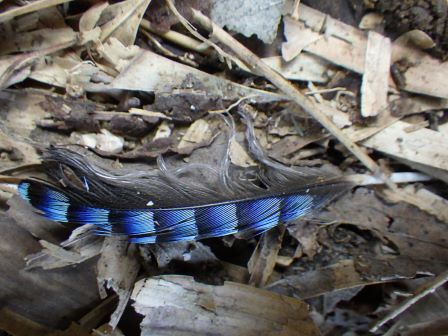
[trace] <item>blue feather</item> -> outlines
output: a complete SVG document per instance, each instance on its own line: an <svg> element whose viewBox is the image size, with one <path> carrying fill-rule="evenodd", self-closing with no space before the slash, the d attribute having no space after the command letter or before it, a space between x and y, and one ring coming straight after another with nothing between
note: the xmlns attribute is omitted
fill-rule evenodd
<svg viewBox="0 0 448 336"><path fill-rule="evenodd" d="M270 229L281 223L288 223L311 213L332 195L334 197L334 186L318 185L302 188L294 194L280 195L272 195L250 199L238 200L181 208L159 208L115 209L95 207L88 205L82 204L66 195L63 191L47 185L41 182L29 180L21 182L18 187L19 193L22 198L30 203L46 217L52 220L64 223L68 222L79 225L92 224L97 226L96 234L101 235L127 235L131 242L145 244L149 243L194 240L240 233L255 235Z"/></svg>

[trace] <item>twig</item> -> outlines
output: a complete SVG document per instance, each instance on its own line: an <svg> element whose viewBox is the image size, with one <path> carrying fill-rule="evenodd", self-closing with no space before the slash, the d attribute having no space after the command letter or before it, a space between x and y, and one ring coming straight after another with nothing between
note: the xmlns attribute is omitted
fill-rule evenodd
<svg viewBox="0 0 448 336"><path fill-rule="evenodd" d="M176 44L184 48L195 51L202 54L209 55L212 51L209 46L209 45L191 37L172 30L164 33L161 33L153 28L150 21L146 20L147 19L142 19L140 26L144 29L154 34L156 34L166 40Z"/></svg>
<svg viewBox="0 0 448 336"><path fill-rule="evenodd" d="M448 281L448 271L446 271L434 278L429 281L422 286L418 288L415 295L399 304L396 308L376 323L370 330L371 333L375 332L382 326L389 321L395 318L421 299L427 295L433 292L438 288Z"/></svg>
<svg viewBox="0 0 448 336"><path fill-rule="evenodd" d="M179 13L172 0L166 0L167 5L173 13L179 20L182 25L195 37L206 44L215 49L218 54L226 61L227 66L231 69L232 67L232 61L241 68L244 69L244 64L241 64L240 60L229 54L217 45L208 39L204 38L202 35L197 32L195 27Z"/></svg>
<svg viewBox="0 0 448 336"><path fill-rule="evenodd" d="M347 89L343 87L335 87L333 88L324 89L318 90L314 90L306 92L305 95L310 96L308 95L322 94L336 92L347 91Z"/></svg>
<svg viewBox="0 0 448 336"><path fill-rule="evenodd" d="M389 176L390 180L397 184L404 183L410 183L430 181L432 178L424 174L412 172L400 172L398 173L393 173ZM365 174L356 174L354 175L348 175L347 178L352 181L358 185L366 186L367 185L380 185L385 183L381 179Z"/></svg>
<svg viewBox="0 0 448 336"><path fill-rule="evenodd" d="M353 142L344 134L339 129L323 112L318 105L308 98L281 75L268 66L253 53L221 28L215 24L207 17L197 10L192 9L193 16L193 20L209 31L212 35L229 48L256 73L265 77L276 86L288 97L314 118L353 153L365 166L377 176L384 180L387 185L393 189L396 188L395 184L384 174L379 166L357 145Z"/></svg>
<svg viewBox="0 0 448 336"><path fill-rule="evenodd" d="M198 67L198 64L194 61L185 56L178 55L172 52L166 48L155 38L150 33L145 30L141 30L141 31L147 38L159 52L165 56L170 57L174 59L176 59L190 66L194 67Z"/></svg>
<svg viewBox="0 0 448 336"><path fill-rule="evenodd" d="M227 108L219 110L213 110L207 111L211 114L218 114L228 112L232 109L236 107L242 102L245 100L250 99L256 97L256 95L248 95L250 96L246 96L239 99L235 102L228 106Z"/></svg>
<svg viewBox="0 0 448 336"><path fill-rule="evenodd" d="M291 12L291 17L296 20L299 18L300 8L300 0L295 0L293 5L292 14Z"/></svg>

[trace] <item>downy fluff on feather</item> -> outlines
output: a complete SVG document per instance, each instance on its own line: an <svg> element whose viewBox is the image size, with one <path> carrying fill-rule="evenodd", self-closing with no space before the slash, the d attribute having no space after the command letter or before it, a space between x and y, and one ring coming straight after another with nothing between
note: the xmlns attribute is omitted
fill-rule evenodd
<svg viewBox="0 0 448 336"><path fill-rule="evenodd" d="M250 117L244 115L249 152L260 164L259 170L241 170L231 164L227 154L221 167L217 168L202 164L191 165L185 168L172 171L167 168L163 158L158 159L159 169L149 173L136 171L115 173L92 163L76 152L58 147L48 149L44 154L44 161L49 173L61 186L35 179L28 179L21 182L18 188L20 196L31 204L41 214L51 220L78 225L91 224L96 226L96 233L100 235L126 235L134 243L150 243L195 240L238 233L247 237L262 233L282 223L288 223L304 216L310 216L353 185L342 177L322 177L312 172L290 168L269 159L258 144ZM185 179L184 175L190 170L206 169L214 178L214 183L201 183ZM234 137L233 119L225 118L231 129L230 140Z"/></svg>

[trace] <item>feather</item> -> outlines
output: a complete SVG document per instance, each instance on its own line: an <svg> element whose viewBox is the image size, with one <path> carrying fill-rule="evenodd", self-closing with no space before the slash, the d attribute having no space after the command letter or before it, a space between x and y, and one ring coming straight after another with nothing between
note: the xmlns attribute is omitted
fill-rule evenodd
<svg viewBox="0 0 448 336"><path fill-rule="evenodd" d="M170 208L137 208L133 209L117 208L95 207L80 203L70 197L62 190L47 185L39 181L25 180L20 183L18 188L20 196L29 202L42 214L49 219L63 223L70 223L78 225L92 224L97 226L97 234L104 235L128 235L131 242L140 243L151 243L201 239L239 233L247 235L256 235L272 228L281 223L287 223L314 212L338 194L347 189L347 182L338 182L309 186L289 194L280 194L248 199L244 199L194 206Z"/></svg>
<svg viewBox="0 0 448 336"><path fill-rule="evenodd" d="M94 224L98 235L125 235L132 242L141 244L205 239L239 233L247 237L262 233L282 223L288 223L315 213L333 199L353 186L343 177L323 177L313 172L299 171L270 160L264 153L256 140L250 118L242 115L247 127L246 136L248 140L250 153L260 162L261 167L256 173L231 166L226 159L223 166L218 168L202 164L196 164L171 171L162 159L158 159L159 169L147 172L127 171L111 172L97 164L92 163L83 156L68 149L53 147L45 152L44 163L50 175L63 186L35 179L26 179L18 185L19 195L28 202L42 215L57 222L79 225ZM209 178L184 178L189 172L207 174Z"/></svg>

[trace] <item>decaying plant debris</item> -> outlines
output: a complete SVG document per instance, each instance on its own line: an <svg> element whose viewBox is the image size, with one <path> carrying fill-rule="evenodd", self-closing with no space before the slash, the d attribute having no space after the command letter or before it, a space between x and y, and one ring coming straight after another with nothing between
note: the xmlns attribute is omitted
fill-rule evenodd
<svg viewBox="0 0 448 336"><path fill-rule="evenodd" d="M7 335L259 335L366 335L383 334L392 335L447 334L448 202L445 197L448 180L448 123L447 2L443 0L390 2L386 1L309 1L311 8L297 0L265 1L128 0L115 2L51 0L21 1L0 1L0 202L0 333ZM269 157L284 164L340 174L357 174L364 184L335 201L318 215L247 240L231 236L195 242L135 246L122 239L93 236L93 226L69 227L43 219L15 195L12 184L25 175L46 178L39 168L42 148L52 145L68 146L111 169L152 170L161 154L172 169L195 163L219 164L227 155L232 164L249 169L257 164L246 150L244 127L236 112L243 110L253 116L255 136ZM220 114L231 114L236 123L236 133L226 154L229 128Z"/></svg>

